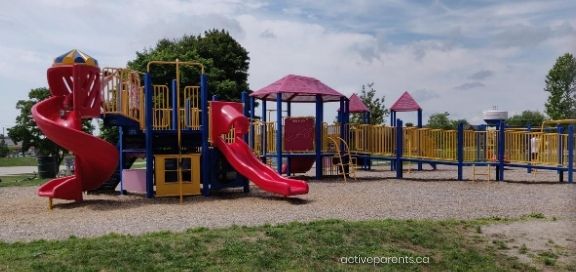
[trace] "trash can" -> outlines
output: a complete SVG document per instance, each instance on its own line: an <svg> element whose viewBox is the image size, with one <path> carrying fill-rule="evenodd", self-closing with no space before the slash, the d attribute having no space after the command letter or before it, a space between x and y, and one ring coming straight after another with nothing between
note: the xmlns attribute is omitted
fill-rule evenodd
<svg viewBox="0 0 576 272"><path fill-rule="evenodd" d="M38 156L37 158L38 172L39 178L54 178L56 175L55 163L54 157L46 156Z"/></svg>

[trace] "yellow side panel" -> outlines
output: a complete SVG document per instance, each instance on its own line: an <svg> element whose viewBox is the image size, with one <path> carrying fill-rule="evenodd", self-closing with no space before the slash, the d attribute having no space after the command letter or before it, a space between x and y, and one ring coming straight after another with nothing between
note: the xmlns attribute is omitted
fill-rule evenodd
<svg viewBox="0 0 576 272"><path fill-rule="evenodd" d="M181 191L184 196L201 195L200 184L200 154L190 154L180 155L181 160L184 162L179 170L177 166L178 154L168 154L166 155L155 155L155 166L156 196L158 197L173 196L179 196ZM178 177L182 178L180 183Z"/></svg>

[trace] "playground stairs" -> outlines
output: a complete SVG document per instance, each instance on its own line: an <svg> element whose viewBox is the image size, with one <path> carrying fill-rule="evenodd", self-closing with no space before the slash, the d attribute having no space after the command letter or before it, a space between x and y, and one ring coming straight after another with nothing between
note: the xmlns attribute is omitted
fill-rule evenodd
<svg viewBox="0 0 576 272"><path fill-rule="evenodd" d="M98 188L89 192L90 193L96 194L103 193L114 193L116 188L120 182L121 180L122 170L125 169L129 169L136 160L136 158L128 158L124 161L124 165L123 169L120 169L120 165L118 165L114 173L110 179L104 183Z"/></svg>
<svg viewBox="0 0 576 272"><path fill-rule="evenodd" d="M345 182L347 181L347 175L355 180L356 180L357 162L357 158L352 156L349 149L348 145L345 140L339 137L335 136L329 136L328 139L334 144L335 150L335 154L333 158L333 165L337 168L337 172L341 173ZM344 148L343 151L340 146L341 142Z"/></svg>
<svg viewBox="0 0 576 272"><path fill-rule="evenodd" d="M486 182L487 181L491 181L491 165L489 164L478 166L475 164L473 164L473 181L477 181L479 180L478 177L485 177Z"/></svg>

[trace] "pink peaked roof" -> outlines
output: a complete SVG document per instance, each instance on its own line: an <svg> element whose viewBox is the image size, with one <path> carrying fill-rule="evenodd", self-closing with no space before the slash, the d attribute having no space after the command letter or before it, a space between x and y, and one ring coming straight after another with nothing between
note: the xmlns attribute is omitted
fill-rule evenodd
<svg viewBox="0 0 576 272"><path fill-rule="evenodd" d="M251 96L270 101L275 101L278 94L281 94L282 101L303 102L316 102L316 95L321 95L324 102L335 101L339 101L344 95L322 83L322 82L314 78L296 75L288 75L276 81L271 84L252 93Z"/></svg>
<svg viewBox="0 0 576 272"><path fill-rule="evenodd" d="M357 95L358 94L353 94L349 99L349 112L354 113L368 112L370 111L369 109L364 103Z"/></svg>
<svg viewBox="0 0 576 272"><path fill-rule="evenodd" d="M400 112L416 111L422 109L419 105L407 91L405 91L396 102L392 105L390 109L393 111Z"/></svg>

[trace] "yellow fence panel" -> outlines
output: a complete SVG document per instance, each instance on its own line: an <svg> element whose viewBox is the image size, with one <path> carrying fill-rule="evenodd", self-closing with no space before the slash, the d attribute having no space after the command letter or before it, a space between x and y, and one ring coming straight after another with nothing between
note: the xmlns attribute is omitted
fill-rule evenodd
<svg viewBox="0 0 576 272"><path fill-rule="evenodd" d="M156 130L168 130L171 128L172 112L172 106L171 106L169 93L170 93L168 86L164 85L153 85L153 92L153 129Z"/></svg>

